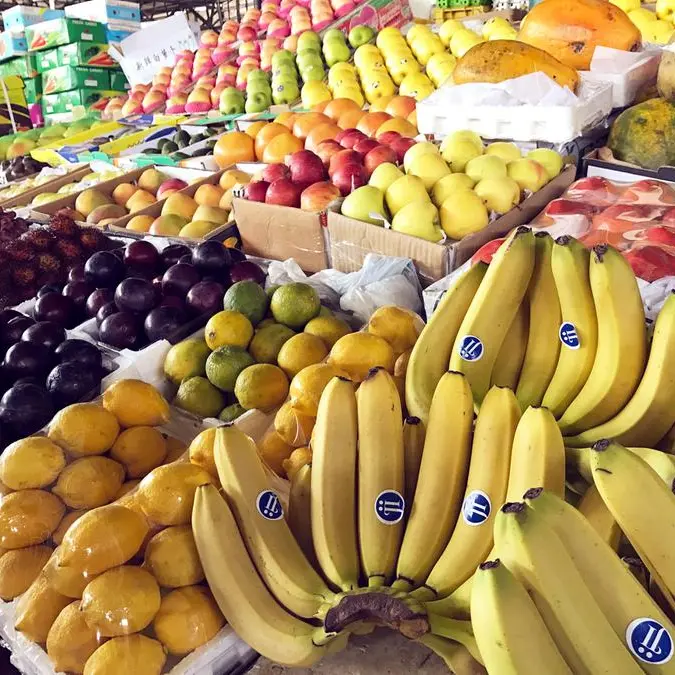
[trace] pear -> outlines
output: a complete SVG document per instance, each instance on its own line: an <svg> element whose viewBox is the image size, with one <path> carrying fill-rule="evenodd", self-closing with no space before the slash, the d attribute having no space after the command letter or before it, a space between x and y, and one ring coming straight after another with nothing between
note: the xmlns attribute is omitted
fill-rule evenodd
<svg viewBox="0 0 675 675"><path fill-rule="evenodd" d="M479 137L480 146L473 138L465 135L472 132L457 132L449 136L442 142L440 150L442 156L451 166L453 173L464 172L466 166L469 161L483 154L483 147Z"/></svg>
<svg viewBox="0 0 675 675"><path fill-rule="evenodd" d="M467 190L458 192L442 203L440 210L440 217L441 227L450 238L459 240L468 235L480 231L489 224L489 217L487 209L481 198L473 191Z"/></svg>
<svg viewBox="0 0 675 675"><path fill-rule="evenodd" d="M416 158L425 153L430 153L439 154L439 148L431 142L420 142L410 147L406 152L404 156L404 168L406 173L409 173L409 167Z"/></svg>
<svg viewBox="0 0 675 675"><path fill-rule="evenodd" d="M394 217L392 223L392 230L412 236L420 238L436 243L442 241L443 237L443 232L438 224L439 220L438 210L430 201L421 199L407 203Z"/></svg>
<svg viewBox="0 0 675 675"><path fill-rule="evenodd" d="M378 165L370 176L369 185L377 188L383 192L385 192L389 186L399 178L403 177L403 173L397 166L392 163L387 162Z"/></svg>
<svg viewBox="0 0 675 675"><path fill-rule="evenodd" d="M382 219L386 219L384 204L384 194L382 190L370 185L366 185L358 188L349 194L342 203L341 212L345 216L376 225L382 226L384 224ZM373 217L380 216L381 218Z"/></svg>
<svg viewBox="0 0 675 675"><path fill-rule="evenodd" d="M406 175L393 182L386 191L385 196L387 207L393 216L411 201L422 200L430 202L429 196L421 179L415 176Z"/></svg>
<svg viewBox="0 0 675 675"><path fill-rule="evenodd" d="M444 176L435 183L432 189L431 194L432 201L438 208L449 197L456 192L462 190L470 190L475 186L475 181L464 173L456 173Z"/></svg>
<svg viewBox="0 0 675 675"><path fill-rule="evenodd" d="M522 156L520 149L513 143L507 142L495 142L488 145L485 151L486 155L494 155L499 157L504 160L507 165L510 161L514 161L521 158Z"/></svg>
<svg viewBox="0 0 675 675"><path fill-rule="evenodd" d="M411 162L407 174L419 177L422 181L427 191L431 190L437 181L444 176L452 174L446 162L440 155L429 152L420 154Z"/></svg>
<svg viewBox="0 0 675 675"><path fill-rule="evenodd" d="M475 186L474 191L483 201L489 211L499 214L503 214L509 211L520 202L520 197L521 191L519 186L512 178L506 177L488 178L481 181Z"/></svg>
<svg viewBox="0 0 675 675"><path fill-rule="evenodd" d="M549 181L553 179L559 175L563 166L563 161L560 154L550 149L541 148L530 151L526 157L529 159L534 160L543 166L548 176Z"/></svg>
<svg viewBox="0 0 675 675"><path fill-rule="evenodd" d="M518 184L522 190L527 190L533 193L542 188L548 181L548 174L542 165L538 162L532 159L523 158L510 163L507 167L508 176L514 179Z"/></svg>
<svg viewBox="0 0 675 675"><path fill-rule="evenodd" d="M495 155L483 155L470 160L465 167L465 173L476 182L480 181L487 178L493 178L504 177L508 174L506 164L502 158Z"/></svg>

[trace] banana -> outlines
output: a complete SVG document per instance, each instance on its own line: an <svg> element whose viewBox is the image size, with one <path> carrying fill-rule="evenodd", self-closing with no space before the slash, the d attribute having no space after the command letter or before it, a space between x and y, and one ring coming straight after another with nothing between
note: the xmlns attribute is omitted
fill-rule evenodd
<svg viewBox="0 0 675 675"><path fill-rule="evenodd" d="M573 675L561 655L533 602L524 587L500 561L496 560L481 564L475 575L471 600L471 620L476 640L488 672L503 675L541 675L544 663L546 675Z"/></svg>
<svg viewBox="0 0 675 675"><path fill-rule="evenodd" d="M417 486L397 565L397 579L393 587L403 590L419 587L424 582L446 545L456 522L465 485L468 466L473 418L473 398L467 379L463 374L450 371L442 376L436 388L432 402Z"/></svg>
<svg viewBox="0 0 675 675"><path fill-rule="evenodd" d="M577 507L579 512L584 516L589 524L606 544L608 544L613 551L617 551L620 543L622 534L621 530L613 516L605 504L600 494L595 485L590 485Z"/></svg>
<svg viewBox="0 0 675 675"><path fill-rule="evenodd" d="M524 412L518 424L513 442L509 480L506 501L519 501L526 490L535 487L543 487L553 491L560 496L564 495L565 477L565 450L561 434L555 419L548 409L531 407Z"/></svg>
<svg viewBox="0 0 675 675"><path fill-rule="evenodd" d="M425 436L425 428L420 419L416 417L405 417L403 429L404 455L405 491L406 512L409 514L411 505L412 505L417 484L424 446Z"/></svg>
<svg viewBox="0 0 675 675"><path fill-rule="evenodd" d="M485 560L493 545L493 525L495 513L504 501L508 483L511 452L515 431L520 417L520 408L514 394L510 389L493 386L485 397L475 425L468 478L460 517L457 521L447 546L426 580L425 586L434 590L437 597L443 597L453 592L474 573L478 565Z"/></svg>
<svg viewBox="0 0 675 675"><path fill-rule="evenodd" d="M526 300L529 310L529 330L525 355L516 390L516 396L523 410L530 406L541 405L543 397L555 372L560 351L559 329L561 322L561 310L551 264L553 240L548 233L541 231L535 234L535 262L527 293Z"/></svg>
<svg viewBox="0 0 675 675"><path fill-rule="evenodd" d="M327 647L314 644L313 636L318 629L288 613L277 602L261 579L247 551L230 508L213 485L205 485L197 488L192 517L192 525L196 545L209 587L226 620L240 637L259 653L275 662L296 667L309 667L316 663L328 653Z"/></svg>
<svg viewBox="0 0 675 675"><path fill-rule="evenodd" d="M475 660L482 663L482 657L474 636L472 626L470 621L463 621L436 615L428 615L429 626L432 633L439 636L456 641L464 646Z"/></svg>
<svg viewBox="0 0 675 675"><path fill-rule="evenodd" d="M634 620L642 618L658 622L669 633L672 646L675 636L675 628L645 590L606 543L601 538L580 512L551 493L536 489L526 494L526 502L533 512L528 518L541 519L542 525L555 531L608 622L622 641L630 640L627 631ZM675 661L671 660L662 664L651 663L633 650L629 641L626 645L642 669L650 675L675 675Z"/></svg>
<svg viewBox="0 0 675 675"><path fill-rule="evenodd" d="M646 335L644 309L634 273L621 253L605 245L598 245L593 248L590 260L590 280L598 323L598 346L592 370L582 389L569 405L558 422L564 435L571 436L601 424L615 416L626 404L636 390L644 369L646 352Z"/></svg>
<svg viewBox="0 0 675 675"><path fill-rule="evenodd" d="M311 443L312 454L311 531L317 558L325 576L334 585L344 591L357 588L359 584L360 567L356 526L357 413L354 385L347 379L335 377L328 383L321 396Z"/></svg>
<svg viewBox="0 0 675 675"><path fill-rule="evenodd" d="M675 539L672 535L675 524L675 496L648 464L634 453L615 443L607 441L601 441L595 444L591 457L592 472L595 483L603 499L624 533L650 570L655 570L665 586L663 590L675 595Z"/></svg>
<svg viewBox="0 0 675 675"><path fill-rule="evenodd" d="M363 572L370 586L377 587L389 582L394 574L403 532L404 501L402 496L404 491L404 458L401 401L392 376L384 369L378 368L370 371L358 389L357 398L358 436L358 503L359 545Z"/></svg>
<svg viewBox="0 0 675 675"><path fill-rule="evenodd" d="M597 320L590 283L589 268L590 255L585 246L572 237L564 236L557 239L552 250L551 267L560 304L562 323L572 325L577 339L563 341L555 371L542 400L542 405L549 408L556 418L560 418L572 401L581 390L589 376L596 356L598 333Z"/></svg>
<svg viewBox="0 0 675 675"><path fill-rule="evenodd" d="M269 483L254 442L234 425L218 427L214 447L214 456L219 478L226 498L236 518L245 543L261 576L281 605L298 616L306 618L315 616L322 604L332 599L333 594L307 560L290 530L277 495L269 487Z"/></svg>
<svg viewBox="0 0 675 675"><path fill-rule="evenodd" d="M615 417L600 425L565 439L566 445L574 447L591 445L601 439L610 438L623 445L636 445L654 447L675 423L675 368L673 364L673 354L675 354L675 294L671 294L666 301L657 318L647 365L639 385L632 397L625 406Z"/></svg>
<svg viewBox="0 0 675 675"><path fill-rule="evenodd" d="M451 594L444 598L425 602L424 605L427 612L451 618L462 619L470 619L470 603L475 573L457 589ZM421 588L412 595L420 594L419 592L426 589Z"/></svg>
<svg viewBox="0 0 675 675"><path fill-rule="evenodd" d="M308 463L295 473L291 481L289 496L288 524L291 531L308 561L315 567L318 563L314 549L312 537L311 518L311 483L312 467Z"/></svg>
<svg viewBox="0 0 675 675"><path fill-rule="evenodd" d="M528 288L534 265L534 236L528 228L518 227L499 248L493 257L486 274L462 321L450 357L449 370L463 372L468 378L476 403L481 403L489 388L493 368L507 331L511 325Z"/></svg>
<svg viewBox="0 0 675 675"><path fill-rule="evenodd" d="M524 359L528 340L529 328L529 306L522 302L507 332L494 365L491 378L491 384L510 388L514 391L516 390Z"/></svg>
<svg viewBox="0 0 675 675"><path fill-rule="evenodd" d="M615 633L589 590L562 542L553 529L535 515L531 508L522 503L508 503L498 512L495 523L495 544L501 560L524 586L530 595L563 658L575 675L640 675L644 672L636 664Z"/></svg>
<svg viewBox="0 0 675 675"><path fill-rule="evenodd" d="M433 634L427 634L415 640L430 649L438 656L442 659L449 669L455 675L487 675L485 668L473 658L467 649L461 644Z"/></svg>
<svg viewBox="0 0 675 675"><path fill-rule="evenodd" d="M453 345L463 319L488 269L486 263L478 262L466 272L445 292L426 325L419 336L412 350L406 373L405 389L406 407L409 415L419 418L426 428L432 399L437 383L447 369Z"/></svg>

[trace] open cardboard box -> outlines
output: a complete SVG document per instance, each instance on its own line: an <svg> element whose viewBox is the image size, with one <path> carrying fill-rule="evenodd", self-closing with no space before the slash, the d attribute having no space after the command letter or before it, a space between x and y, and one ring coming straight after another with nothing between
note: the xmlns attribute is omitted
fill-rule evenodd
<svg viewBox="0 0 675 675"><path fill-rule="evenodd" d="M487 242L505 235L516 226L529 223L552 200L558 198L576 178L576 166L568 165L557 177L506 214L493 221L484 229L459 241L434 243L330 212L327 217L331 264L334 269L344 272L352 272L360 269L367 254L371 252L386 256L410 258L414 263L425 286L444 277L466 261Z"/></svg>
<svg viewBox="0 0 675 675"><path fill-rule="evenodd" d="M663 166L656 170L646 169L630 163L621 161L616 159L609 148L604 147L593 151L583 157L583 173L589 177L603 177L616 182L633 182L647 178L663 181L675 186L675 166Z"/></svg>

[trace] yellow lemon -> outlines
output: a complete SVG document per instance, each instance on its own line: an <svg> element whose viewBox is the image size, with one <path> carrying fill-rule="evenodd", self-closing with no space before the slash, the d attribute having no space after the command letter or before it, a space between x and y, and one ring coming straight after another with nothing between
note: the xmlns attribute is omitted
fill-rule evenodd
<svg viewBox="0 0 675 675"><path fill-rule="evenodd" d="M170 409L168 403L155 387L140 380L128 379L117 381L106 390L103 396L103 404L104 408L115 415L122 427L143 426L155 426L166 424L170 417Z"/></svg>
<svg viewBox="0 0 675 675"><path fill-rule="evenodd" d="M362 382L371 368L382 367L392 374L395 358L392 348L387 341L380 337L367 332L359 332L347 335L339 339L333 347L329 356L329 363L346 372L354 382Z"/></svg>
<svg viewBox="0 0 675 675"><path fill-rule="evenodd" d="M380 337L387 341L397 356L404 351L413 347L418 337L417 325L421 323L421 319L412 311L397 306L384 306L377 309L370 318L367 329L370 334Z"/></svg>
<svg viewBox="0 0 675 675"><path fill-rule="evenodd" d="M280 408L275 416L274 425L276 431L286 443L295 448L307 445L310 441L311 435L315 422L315 417L302 412L294 408L290 402L286 402Z"/></svg>
<svg viewBox="0 0 675 675"><path fill-rule="evenodd" d="M235 383L234 393L241 406L247 410L256 409L268 412L281 404L287 396L289 384L286 376L281 368L270 364L256 364L244 369L238 376Z"/></svg>
<svg viewBox="0 0 675 675"><path fill-rule="evenodd" d="M332 363L321 363L309 366L300 371L292 380L289 390L290 400L295 409L311 416L316 416L321 395L328 382L335 376L342 374Z"/></svg>
<svg viewBox="0 0 675 675"><path fill-rule="evenodd" d="M84 509L82 510L74 510L65 515L56 529L52 534L52 540L58 547L62 542L64 536L70 526L83 515L88 511Z"/></svg>
<svg viewBox="0 0 675 675"><path fill-rule="evenodd" d="M293 451L293 447L286 443L279 435L276 431L269 431L258 444L258 450L262 458L273 471L280 476L284 475L283 461L287 459Z"/></svg>
<svg viewBox="0 0 675 675"><path fill-rule="evenodd" d="M312 450L306 446L304 447L296 448L287 459L282 462L282 464L288 480L292 481L297 472L304 466L311 463L312 457Z"/></svg>
<svg viewBox="0 0 675 675"><path fill-rule="evenodd" d="M93 654L101 643L101 638L97 635L96 631L88 626L80 609L80 601L75 601L66 606L60 613L49 631L46 644L48 656L58 672L65 672L82 673L88 658Z"/></svg>
<svg viewBox="0 0 675 675"><path fill-rule="evenodd" d="M48 438L37 436L33 436L14 442L5 449L0 457L0 481L12 490L20 490L44 487L54 482L65 465L66 461L63 450Z"/></svg>
<svg viewBox="0 0 675 675"><path fill-rule="evenodd" d="M59 496L68 507L75 509L90 509L110 503L114 499L124 480L124 468L120 463L106 457L82 457L68 465L60 475L53 489L53 493Z"/></svg>
<svg viewBox="0 0 675 675"><path fill-rule="evenodd" d="M41 573L22 596L18 600L15 611L15 629L20 632L30 640L36 643L45 643L49 630L64 607L71 603L71 599L57 592L49 583L45 575Z"/></svg>
<svg viewBox="0 0 675 675"><path fill-rule="evenodd" d="M287 340L281 348L278 355L277 361L280 368L286 373L289 378L293 377L305 367L318 363L324 360L328 353L328 348L321 338L308 333L301 333Z"/></svg>
<svg viewBox="0 0 675 675"><path fill-rule="evenodd" d="M214 458L214 446L216 434L216 429L214 426L199 433L189 446L189 454L190 462L201 467L209 473L216 479L218 476Z"/></svg>
<svg viewBox="0 0 675 675"><path fill-rule="evenodd" d="M0 503L0 547L7 549L16 549L43 543L57 527L62 520L65 510L64 504L57 496L42 490L31 489L11 493L5 496Z"/></svg>
<svg viewBox="0 0 675 675"><path fill-rule="evenodd" d="M237 311L225 310L214 314L209 320L205 329L205 338L208 346L212 351L222 346L234 346L247 348L253 336L254 330L250 320L243 314Z"/></svg>
<svg viewBox="0 0 675 675"><path fill-rule="evenodd" d="M146 548L144 566L150 571L161 586L171 588L193 585L200 582L205 578L190 524L181 526L168 527L154 536L148 543Z"/></svg>
<svg viewBox="0 0 675 675"><path fill-rule="evenodd" d="M10 550L0 557L0 598L6 601L11 600L27 590L42 570L52 553L50 546L38 545L14 550Z"/></svg>
<svg viewBox="0 0 675 675"><path fill-rule="evenodd" d="M305 333L318 337L324 342L329 350L340 337L352 332L350 326L345 322L334 316L319 316L308 322L304 329Z"/></svg>
<svg viewBox="0 0 675 675"><path fill-rule="evenodd" d="M119 424L116 415L95 403L82 403L68 406L60 411L53 417L49 427L48 435L51 440L75 455L99 455L110 449L119 433Z"/></svg>
<svg viewBox="0 0 675 675"><path fill-rule="evenodd" d="M111 457L124 465L127 475L131 478L143 477L153 469L160 465L166 457L167 453L166 441L163 435L153 427L145 426L138 426L123 431L116 440L110 452Z"/></svg>
<svg viewBox="0 0 675 675"><path fill-rule="evenodd" d="M158 641L139 634L114 638L101 645L90 657L87 661L84 668L84 675L115 675L124 674L160 675L166 660L166 654L162 644Z"/></svg>

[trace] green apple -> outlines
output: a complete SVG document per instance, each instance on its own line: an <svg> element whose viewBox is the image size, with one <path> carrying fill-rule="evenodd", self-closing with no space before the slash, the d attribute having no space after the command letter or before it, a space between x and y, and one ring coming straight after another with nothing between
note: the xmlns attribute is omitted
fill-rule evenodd
<svg viewBox="0 0 675 675"><path fill-rule="evenodd" d="M322 65L321 53L312 49L305 49L297 54L296 59L297 68L301 71L309 65Z"/></svg>
<svg viewBox="0 0 675 675"><path fill-rule="evenodd" d="M293 53L288 50L279 50L272 55L272 65L273 67L283 62L294 63L294 57Z"/></svg>
<svg viewBox="0 0 675 675"><path fill-rule="evenodd" d="M439 215L438 210L429 200L419 199L408 203L397 212L392 221L392 230L408 235L417 237L433 242L440 242L443 238L443 232L439 226Z"/></svg>
<svg viewBox="0 0 675 675"><path fill-rule="evenodd" d="M247 84L246 93L247 97L260 92L267 95L267 97L271 99L271 95L272 91L270 84L266 82L254 82Z"/></svg>
<svg viewBox="0 0 675 675"><path fill-rule="evenodd" d="M289 64L285 62L281 64L273 67L272 72L272 82L277 77L283 75L297 78L297 70L294 64Z"/></svg>
<svg viewBox="0 0 675 675"><path fill-rule="evenodd" d="M338 41L347 42L344 34L341 30L333 28L329 30L324 34L323 38L323 42L324 46L327 42L334 41Z"/></svg>
<svg viewBox="0 0 675 675"><path fill-rule="evenodd" d="M224 114L240 114L244 112L245 108L245 103L243 93L234 87L228 87L221 93L219 101L219 111Z"/></svg>
<svg viewBox="0 0 675 675"><path fill-rule="evenodd" d="M266 72L261 69L253 69L248 73L247 78L247 83L258 80L262 80L268 83L268 76Z"/></svg>
<svg viewBox="0 0 675 675"><path fill-rule="evenodd" d="M272 95L274 103L278 105L281 104L290 104L300 97L300 91L296 82L284 82L273 87Z"/></svg>
<svg viewBox="0 0 675 675"><path fill-rule="evenodd" d="M345 199L341 208L341 213L345 216L376 225L382 225L384 224L382 219L386 219L384 203L384 192L376 187L370 185L366 185L358 188L349 194Z"/></svg>
<svg viewBox="0 0 675 675"><path fill-rule="evenodd" d="M354 27L350 31L348 37L349 42L352 47L356 48L368 42L374 38L376 32L368 25L362 25Z"/></svg>
<svg viewBox="0 0 675 675"><path fill-rule="evenodd" d="M319 36L316 32L310 31L305 31L298 36L297 45L297 52L298 52L308 47L315 47L319 50L321 45L321 40Z"/></svg>
<svg viewBox="0 0 675 675"><path fill-rule="evenodd" d="M245 112L250 113L257 113L268 109L271 103L271 98L265 91L258 91L246 96Z"/></svg>
<svg viewBox="0 0 675 675"><path fill-rule="evenodd" d="M273 78L272 80L271 87L273 91L279 86L297 86L297 78L294 73L293 75L284 74Z"/></svg>
<svg viewBox="0 0 675 675"><path fill-rule="evenodd" d="M314 81L323 81L325 74L324 70L323 65L312 64L301 70L301 75L303 82Z"/></svg>
<svg viewBox="0 0 675 675"><path fill-rule="evenodd" d="M349 61L351 55L349 47L343 42L339 42L338 39L324 44L323 51L326 62L329 67L337 63Z"/></svg>

